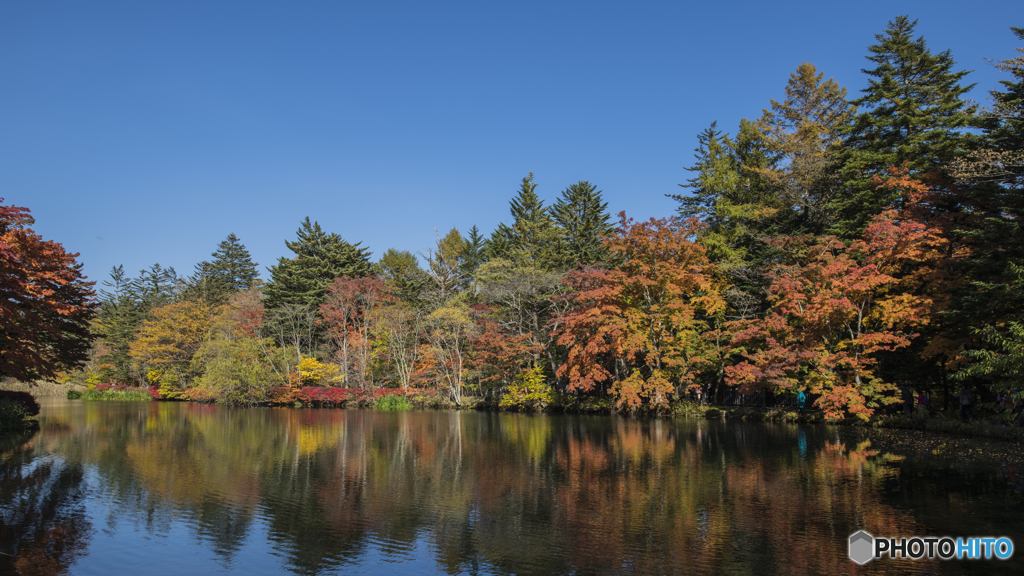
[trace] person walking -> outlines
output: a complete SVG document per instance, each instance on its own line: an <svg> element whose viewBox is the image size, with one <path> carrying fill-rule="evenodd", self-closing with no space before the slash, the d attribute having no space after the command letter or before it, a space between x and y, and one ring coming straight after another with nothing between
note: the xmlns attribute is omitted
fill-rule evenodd
<svg viewBox="0 0 1024 576"><path fill-rule="evenodd" d="M923 420L926 418L930 401L923 391L919 391L917 398L917 407L920 418Z"/></svg>
<svg viewBox="0 0 1024 576"><path fill-rule="evenodd" d="M973 404L974 398L972 392L963 384L960 389L959 393L952 395L958 397L960 405L960 414L962 421L966 423L973 418Z"/></svg>

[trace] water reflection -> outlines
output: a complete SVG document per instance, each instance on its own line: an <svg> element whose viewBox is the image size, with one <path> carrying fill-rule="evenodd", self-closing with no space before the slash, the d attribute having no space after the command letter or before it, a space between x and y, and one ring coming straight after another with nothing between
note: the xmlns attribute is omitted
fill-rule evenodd
<svg viewBox="0 0 1024 576"><path fill-rule="evenodd" d="M1024 546L1024 527L1016 460L1005 463L928 444L911 446L849 430L681 420L635 420L604 417L556 417L440 412L389 413L339 410L239 409L168 403L93 404L61 401L44 406L41 431L31 440L2 448L3 550L11 567L27 565L29 558L47 562L46 573L60 573L77 560L75 573L103 572L130 555L146 573L232 571L310 574L393 570L455 573L655 573L850 574L988 572L992 564L894 560L857 567L846 558L846 536L860 528L883 535L1007 535ZM996 567L1021 572L1020 559Z"/></svg>
<svg viewBox="0 0 1024 576"><path fill-rule="evenodd" d="M32 437L34 432L29 432L0 437L0 573L53 575L67 573L76 558L85 552L92 528L84 513L84 496L82 466L68 465L58 456L49 455L37 456Z"/></svg>

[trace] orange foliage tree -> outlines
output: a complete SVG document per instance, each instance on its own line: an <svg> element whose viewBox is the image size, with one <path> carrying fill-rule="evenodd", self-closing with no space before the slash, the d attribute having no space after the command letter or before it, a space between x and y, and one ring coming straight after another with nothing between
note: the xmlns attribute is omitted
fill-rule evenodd
<svg viewBox="0 0 1024 576"><path fill-rule="evenodd" d="M27 226L34 222L26 208L0 205L0 377L10 377L25 381L56 376L56 372L77 367L87 358L92 338L88 325L96 312L92 282L86 281L76 260L77 254L68 254L58 242L46 241Z"/></svg>
<svg viewBox="0 0 1024 576"><path fill-rule="evenodd" d="M473 310L479 332L471 339L472 363L477 372L481 386L498 387L508 386L519 374L532 365L542 349L542 345L531 341L532 334L514 335L507 330L491 316L492 311L485 307L478 307Z"/></svg>
<svg viewBox="0 0 1024 576"><path fill-rule="evenodd" d="M796 264L777 266L770 275L769 301L772 306L765 319L747 322L732 341L743 350L744 361L726 368L728 383L740 386L743 393L766 387L781 391L804 389L820 396L816 401L827 417L840 418L846 412L866 420L887 397L897 388L875 376L880 354L909 346L916 329L928 323L932 300L915 292L916 283L905 270L927 268L941 243L935 230L891 210L875 217L861 238L847 245L834 236L779 238L778 245L795 256Z"/></svg>
<svg viewBox="0 0 1024 576"><path fill-rule="evenodd" d="M568 379L568 390L587 392L607 383L618 408L633 411L645 406L656 409L667 407L669 396L692 384L706 344L702 335L709 329L709 317L724 310L723 285L717 282L704 248L692 241L700 226L695 218L684 222L662 219L636 223L622 212L618 231L605 242L611 261L619 264L613 269L586 268L569 274L565 282L574 290L570 297L576 308L559 320L564 323L559 332L558 343L568 347L567 359L558 369L558 375Z"/></svg>

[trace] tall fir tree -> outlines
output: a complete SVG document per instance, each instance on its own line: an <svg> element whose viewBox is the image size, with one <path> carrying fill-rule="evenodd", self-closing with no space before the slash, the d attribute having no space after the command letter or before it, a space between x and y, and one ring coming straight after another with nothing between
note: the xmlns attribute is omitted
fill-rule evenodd
<svg viewBox="0 0 1024 576"><path fill-rule="evenodd" d="M473 224L466 237L463 251L462 270L462 276L470 283L480 265L486 261L486 239L480 232L477 226Z"/></svg>
<svg viewBox="0 0 1024 576"><path fill-rule="evenodd" d="M994 104L989 114L995 121L995 126L985 136L985 143L997 150L1016 154L1007 169L1015 175L1017 186L1024 185L1024 161L1019 157L1024 149L1024 47L1017 47L1018 56L996 62L995 65L999 70L1010 73L1011 78L999 81L1004 91L994 90L990 92ZM1011 27L1011 31L1019 39L1024 41L1024 27Z"/></svg>
<svg viewBox="0 0 1024 576"><path fill-rule="evenodd" d="M101 337L100 376L106 382L128 383L134 380L133 364L130 354L130 345L144 320L146 311L140 295L136 281L126 275L123 264L112 268L109 279L101 283L105 288L100 290L100 308L97 327Z"/></svg>
<svg viewBox="0 0 1024 576"><path fill-rule="evenodd" d="M691 194L667 195L679 202L678 215L681 220L696 218L705 224L699 232L700 242L707 250L709 259L727 274L732 287L726 295L730 308L730 316L749 319L764 307L763 290L766 285L764 263L770 260L771 247L763 240L779 233L781 227L775 220L780 211L778 193L773 190L766 175L776 166L777 159L765 146L762 132L751 121L743 119L735 141L719 131L715 122L698 135L698 146L695 150L695 164L686 170L696 174L680 187L691 189Z"/></svg>
<svg viewBox="0 0 1024 576"><path fill-rule="evenodd" d="M710 126L697 135L698 147L694 149L695 164L685 169L690 172L694 172L694 176L678 186L690 189L690 194L680 194L666 195L680 203L676 211L681 219L698 218L711 227L721 224L721 219L717 207L721 201L735 195L739 180L739 167L732 151L732 145L728 135L717 129L717 121L713 121Z"/></svg>
<svg viewBox="0 0 1024 576"><path fill-rule="evenodd" d="M259 273L248 251L235 234L231 233L227 238L218 245L218 249L212 253L213 261L203 261L195 265L195 271L185 282L181 297L190 300L201 300L211 305L222 305L231 294L237 291L250 289L258 284Z"/></svg>
<svg viewBox="0 0 1024 576"><path fill-rule="evenodd" d="M979 114L986 125L981 135L982 146L954 162L952 172L957 177L969 204L969 217L958 223L956 232L962 234L963 252L970 256L956 260L956 276L964 281L956 295L955 306L948 313L948 324L959 329L952 335L958 342L967 342L965 355L972 360L959 374L963 377L996 383L1013 375L1009 372L992 371L1001 361L1013 357L1007 347L1021 346L1021 324L1024 320L1024 187L1024 48L1017 47L1017 57L993 62L997 68L1011 76L1000 81L1002 90L990 91L992 106ZM1010 28L1019 39L1024 40L1024 28Z"/></svg>
<svg viewBox="0 0 1024 576"><path fill-rule="evenodd" d="M611 217L607 210L607 203L602 201L602 191L598 191L594 185L586 181L579 181L565 189L557 202L551 208L552 219L562 229L561 258L565 266L590 265L604 260L608 256L603 240L616 229L611 223Z"/></svg>
<svg viewBox="0 0 1024 576"><path fill-rule="evenodd" d="M508 259L518 264L544 269L556 269L560 263L558 258L557 245L559 238L559 231L551 217L549 210L535 192L536 186L532 172L522 180L521 187L517 195L510 203L510 211L513 218L512 226L501 223L492 235L489 245L489 257Z"/></svg>
<svg viewBox="0 0 1024 576"><path fill-rule="evenodd" d="M698 135L698 146L695 150L695 164L685 169L696 174L680 187L691 189L691 194L666 195L679 202L678 213L680 219L698 218L707 226L701 233L702 242L708 250L710 259L727 271L744 269L751 265L750 248L761 242L772 218L778 210L777 202L768 191L764 174L774 165L770 155L765 149L760 134L750 121L743 121L735 144L729 136L718 130L716 121Z"/></svg>
<svg viewBox="0 0 1024 576"><path fill-rule="evenodd" d="M954 159L965 154L972 145L972 138L966 130L978 125L974 113L977 107L962 98L974 85L960 85L969 71L954 71L955 62L949 50L933 55L922 36L913 38L916 22L903 15L889 22L886 32L876 35L877 44L870 46L867 58L876 68L862 70L870 79L862 97L851 102L860 112L846 129L843 152L839 155L840 175L849 188L848 192L836 196L832 202L836 220L832 228L835 233L848 238L858 236L871 218L891 206L902 207L903 198L895 196L893 190L877 187L871 179L893 167L907 167L915 178L931 176L934 186L949 185L942 171Z"/></svg>
<svg viewBox="0 0 1024 576"><path fill-rule="evenodd" d="M210 305L218 305L226 301L228 290L215 273L212 263L208 261L202 261L195 265L193 274L186 279L179 296L182 300L197 301L202 301Z"/></svg>
<svg viewBox="0 0 1024 576"><path fill-rule="evenodd" d="M259 276L256 264L252 261L250 253L234 233L230 233L218 246L217 250L212 254L213 258L211 262L213 273L230 292L249 289L255 286Z"/></svg>
<svg viewBox="0 0 1024 576"><path fill-rule="evenodd" d="M158 262L146 269L140 270L140 276L132 282L145 313L150 310L173 302L180 286L180 280L174 268L170 267L164 268Z"/></svg>
<svg viewBox="0 0 1024 576"><path fill-rule="evenodd" d="M393 297L404 303L416 306L423 304L423 292L430 279L426 272L420 267L417 257L412 253L408 251L389 248L373 266L374 273L385 282L385 290Z"/></svg>
<svg viewBox="0 0 1024 576"><path fill-rule="evenodd" d="M345 241L336 233L325 233L318 222L311 222L307 216L297 232L297 241L285 241L287 247L296 255L292 259L281 257L277 265L270 267L271 280L264 288L267 308L275 308L283 305L298 306L313 310L323 303L327 289L335 278L346 276L352 278L365 276L371 273L372 267L369 261L370 254L367 248L360 247L360 243L352 244Z"/></svg>

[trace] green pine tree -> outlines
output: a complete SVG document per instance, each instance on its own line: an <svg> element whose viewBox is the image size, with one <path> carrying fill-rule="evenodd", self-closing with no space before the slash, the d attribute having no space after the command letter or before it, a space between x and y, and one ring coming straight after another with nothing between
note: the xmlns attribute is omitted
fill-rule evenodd
<svg viewBox="0 0 1024 576"><path fill-rule="evenodd" d="M485 262L486 240L480 232L477 226L473 224L466 238L463 251L462 272L462 276L471 282L473 277L480 265Z"/></svg>
<svg viewBox="0 0 1024 576"><path fill-rule="evenodd" d="M354 278L368 275L372 271L368 249L360 247L359 243L351 244L345 241L336 233L326 234L317 222L311 222L307 216L298 231L296 241L286 241L286 245L295 255L292 259L281 257L277 265L270 267L271 280L264 289L267 308L274 308L286 305L316 309L324 300L327 288L335 278L345 276Z"/></svg>
<svg viewBox="0 0 1024 576"><path fill-rule="evenodd" d="M773 165L756 130L751 123L744 121L736 144L725 134L718 130L716 121L698 135L698 146L695 150L695 164L686 169L696 174L680 187L691 189L691 194L666 195L679 202L678 214L681 219L697 218L707 225L700 239L708 250L709 258L727 271L743 269L752 265L750 248L761 242L765 234L763 229L770 227L770 218L778 212L777 202L767 190L764 174L765 168ZM745 165L744 160L749 161L753 166Z"/></svg>
<svg viewBox="0 0 1024 576"><path fill-rule="evenodd" d="M601 191L596 190L596 186L586 181L580 181L563 190L561 197L551 208L552 219L562 230L561 258L565 266L570 267L593 264L604 260L608 254L603 244L604 237L613 232L615 228L611 223L611 217L607 211L607 203L602 201Z"/></svg>
<svg viewBox="0 0 1024 576"><path fill-rule="evenodd" d="M221 304L225 301L228 293L230 292L215 271L213 264L208 261L202 261L194 266L194 273L184 281L184 286L179 295L182 300L203 301L214 306Z"/></svg>
<svg viewBox="0 0 1024 576"><path fill-rule="evenodd" d="M101 339L99 347L100 354L101 377L104 382L130 383L136 379L130 354L130 346L145 317L146 309L139 293L137 283L126 276L123 266L112 267L109 279L101 284L107 288L100 290L100 310L97 324Z"/></svg>
<svg viewBox="0 0 1024 576"><path fill-rule="evenodd" d="M996 382L1007 377L989 369L998 365L990 362L1013 345L1019 345L1024 306L1024 170L1024 48L1018 47L1018 57L994 62L997 68L1010 74L1010 78L1001 80L1002 90L990 91L993 106L980 114L985 127L981 135L982 145L970 154L953 162L952 172L959 180L958 185L966 216L957 221L955 236L969 257L955 260L955 277L962 281L955 293L954 306L944 314L954 340L965 343L965 355L977 363L968 365L959 373L962 377ZM1017 37L1024 40L1024 28L1010 28Z"/></svg>
<svg viewBox="0 0 1024 576"><path fill-rule="evenodd" d="M420 267L417 257L412 253L404 250L400 251L390 247L381 257L378 263L373 266L374 273L384 281L386 288L391 295L403 302L415 306L422 305L423 292L429 279L425 271Z"/></svg>
<svg viewBox="0 0 1024 576"><path fill-rule="evenodd" d="M535 192L536 186L532 172L523 179L519 193L509 204L513 222L511 226L501 223L490 239L488 259L503 258L520 264L545 269L553 269L559 266L557 246L560 234L552 218L549 210Z"/></svg>
<svg viewBox="0 0 1024 576"><path fill-rule="evenodd" d="M236 235L232 233L218 245L218 249L212 254L213 258L211 265L214 274L228 291L246 290L255 286L259 276L257 266L252 260L249 252Z"/></svg>
<svg viewBox="0 0 1024 576"><path fill-rule="evenodd" d="M894 196L891 190L877 189L871 179L893 167L907 167L916 177L932 176L935 185L944 185L942 171L954 159L965 154L972 147L972 137L964 130L978 125L974 107L961 97L975 85L960 85L969 71L954 71L955 62L949 50L933 55L923 37L913 38L916 22L903 15L890 22L885 32L876 36L877 44L870 46L868 58L876 67L862 70L870 79L862 97L852 102L861 111L846 129L843 152L839 156L840 176L849 188L848 192L836 196L832 205L837 218L832 230L843 237L858 236L870 218L892 205L899 206L902 199Z"/></svg>

